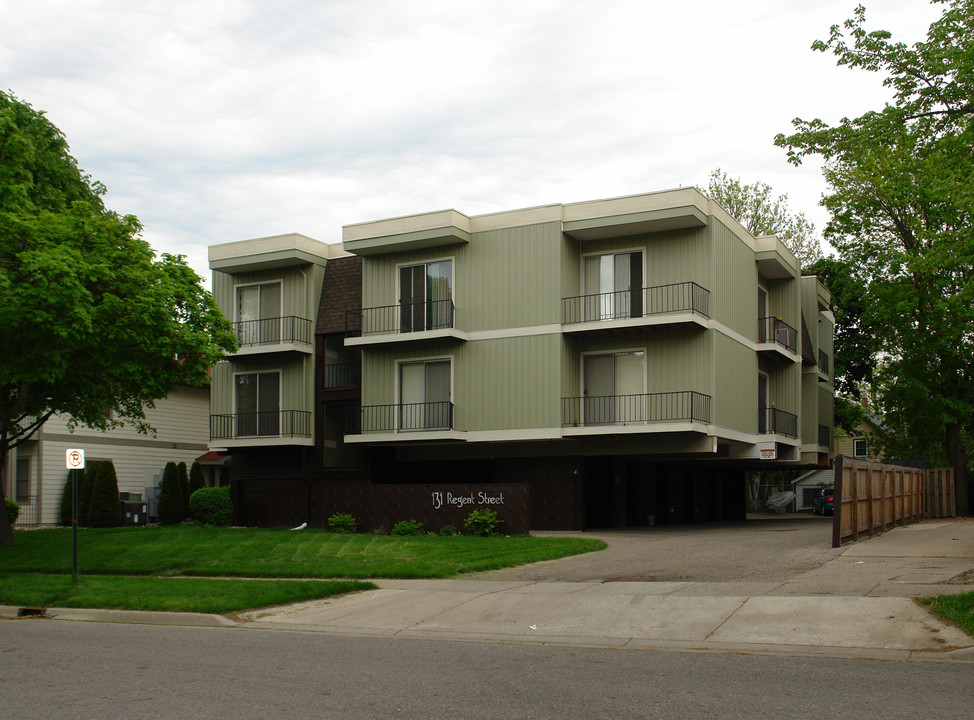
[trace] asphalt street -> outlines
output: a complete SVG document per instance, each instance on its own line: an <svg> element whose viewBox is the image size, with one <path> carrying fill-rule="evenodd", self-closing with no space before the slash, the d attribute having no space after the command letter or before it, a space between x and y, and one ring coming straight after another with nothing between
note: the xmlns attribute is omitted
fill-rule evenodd
<svg viewBox="0 0 974 720"><path fill-rule="evenodd" d="M337 636L318 632L220 627L206 628L32 619L0 621L0 702L5 720L234 718L466 718L641 718L682 719L822 718L826 717L955 719L969 717L974 695L970 665L938 662L913 663L715 653L662 652L539 645Z"/></svg>

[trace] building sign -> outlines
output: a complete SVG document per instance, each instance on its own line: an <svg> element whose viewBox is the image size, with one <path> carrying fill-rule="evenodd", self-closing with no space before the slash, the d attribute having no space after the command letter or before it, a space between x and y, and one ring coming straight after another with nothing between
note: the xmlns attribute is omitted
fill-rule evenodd
<svg viewBox="0 0 974 720"><path fill-rule="evenodd" d="M775 460L777 457L776 444L772 444L770 447L766 446L759 446L759 456L761 460Z"/></svg>
<svg viewBox="0 0 974 720"><path fill-rule="evenodd" d="M83 449L66 449L66 468L69 470L77 470L85 468L85 454Z"/></svg>
<svg viewBox="0 0 974 720"><path fill-rule="evenodd" d="M448 491L435 491L431 492L432 509L437 510L444 507L453 507L462 509L468 506L504 506L505 500L503 492L481 490L458 494Z"/></svg>

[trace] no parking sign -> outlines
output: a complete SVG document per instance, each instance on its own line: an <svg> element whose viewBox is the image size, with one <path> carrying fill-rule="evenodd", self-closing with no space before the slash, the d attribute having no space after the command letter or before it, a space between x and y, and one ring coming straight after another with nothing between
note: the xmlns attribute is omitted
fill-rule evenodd
<svg viewBox="0 0 974 720"><path fill-rule="evenodd" d="M66 467L68 470L83 469L85 468L85 455L83 449L66 449Z"/></svg>

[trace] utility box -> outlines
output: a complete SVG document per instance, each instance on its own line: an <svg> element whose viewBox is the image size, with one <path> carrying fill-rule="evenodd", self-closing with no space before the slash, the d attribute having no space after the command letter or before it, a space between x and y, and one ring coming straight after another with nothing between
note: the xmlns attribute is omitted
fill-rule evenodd
<svg viewBox="0 0 974 720"><path fill-rule="evenodd" d="M139 526L146 525L148 521L147 503L143 502L121 501L122 510L123 526Z"/></svg>

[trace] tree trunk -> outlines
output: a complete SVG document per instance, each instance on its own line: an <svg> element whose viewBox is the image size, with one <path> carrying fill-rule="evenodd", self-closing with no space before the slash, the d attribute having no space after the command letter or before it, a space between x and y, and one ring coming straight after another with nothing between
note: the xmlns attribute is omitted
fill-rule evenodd
<svg viewBox="0 0 974 720"><path fill-rule="evenodd" d="M971 508L970 504L971 490L970 485L971 479L968 467L969 453L965 447L963 442L960 425L956 423L947 423L946 428L946 447L948 459L954 471L956 508L959 516L967 516L971 514Z"/></svg>
<svg viewBox="0 0 974 720"><path fill-rule="evenodd" d="M0 511L0 546L8 546L13 545L13 533L6 510L5 505ZM0 445L0 504L6 496L6 469L8 454L6 443Z"/></svg>

